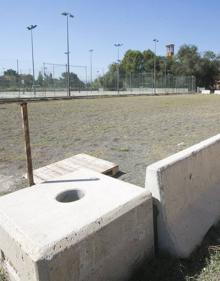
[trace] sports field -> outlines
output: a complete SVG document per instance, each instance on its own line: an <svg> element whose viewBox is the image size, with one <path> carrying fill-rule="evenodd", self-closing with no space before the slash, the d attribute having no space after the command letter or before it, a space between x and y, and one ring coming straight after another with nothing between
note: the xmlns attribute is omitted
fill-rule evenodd
<svg viewBox="0 0 220 281"><path fill-rule="evenodd" d="M66 158L79 153L87 153L119 164L121 172L119 179L139 185L144 186L146 166L152 163L220 132L220 96L184 95L186 96L139 97L104 98L61 101L37 102L28 104L31 136L33 163L35 168ZM138 278L134 277L133 281L166 280L195 280L199 281L212 280L220 280L220 261L218 251L212 250L208 252L208 247L217 241L220 236L220 229L214 229L203 246L190 260L184 261L168 259L157 260L152 262L148 272L144 271ZM25 171L25 159L20 108L19 104L0 104L0 174L11 182L15 181L17 187L25 186L25 182L21 180L21 176ZM2 194L6 190L0 190Z"/></svg>
<svg viewBox="0 0 220 281"><path fill-rule="evenodd" d="M33 164L35 168L66 158L79 153L87 153L119 164L122 174L121 179L144 187L146 168L149 164L220 132L220 96L184 95L186 96L141 97L103 98L84 100L56 101L33 103L28 104L32 148ZM19 104L0 104L0 166L1 174L18 178L25 172L25 159L21 119L20 108Z"/></svg>

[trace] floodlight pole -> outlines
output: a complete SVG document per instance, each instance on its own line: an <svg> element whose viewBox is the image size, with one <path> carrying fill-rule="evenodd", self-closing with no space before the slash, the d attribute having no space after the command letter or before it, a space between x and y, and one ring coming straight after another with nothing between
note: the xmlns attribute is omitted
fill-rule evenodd
<svg viewBox="0 0 220 281"><path fill-rule="evenodd" d="M33 30L32 32L33 28L32 27L31 32L31 38L32 52L32 64L33 78L33 86L34 94L36 94L35 83L35 71L34 58L34 54L33 39Z"/></svg>
<svg viewBox="0 0 220 281"><path fill-rule="evenodd" d="M92 49L89 50L90 54L90 86L92 92L92 88L93 74L93 54L94 50Z"/></svg>
<svg viewBox="0 0 220 281"><path fill-rule="evenodd" d="M72 95L71 94L70 83L70 65L69 67L70 62L69 57L69 19L68 21L69 17L67 15L66 19L67 17L67 77L68 83L67 81L68 85L68 96Z"/></svg>
<svg viewBox="0 0 220 281"><path fill-rule="evenodd" d="M154 94L156 94L156 58L157 44L159 41L158 39L155 39L153 40L155 45L154 47L155 47L154 64Z"/></svg>
<svg viewBox="0 0 220 281"><path fill-rule="evenodd" d="M165 88L167 92L167 60L168 59L164 58L163 63L164 63L165 71Z"/></svg>
<svg viewBox="0 0 220 281"><path fill-rule="evenodd" d="M98 69L97 74L98 83L99 89L101 87L100 80L100 71Z"/></svg>
<svg viewBox="0 0 220 281"><path fill-rule="evenodd" d="M45 63L43 63L43 67L44 81L45 95L46 97L46 85L47 87L46 78L46 68Z"/></svg>
<svg viewBox="0 0 220 281"><path fill-rule="evenodd" d="M87 66L85 66L85 74L86 86L88 82L87 73Z"/></svg>
<svg viewBox="0 0 220 281"><path fill-rule="evenodd" d="M35 82L35 70L34 57L34 53L33 38L33 29L34 29L38 26L36 25L31 25L26 28L31 32L31 39L32 55L32 66L33 80L32 85L34 93L34 95L36 95Z"/></svg>
<svg viewBox="0 0 220 281"><path fill-rule="evenodd" d="M117 91L119 95L119 89L120 75L119 67L120 59L119 50L120 52L120 47L124 45L120 43L115 44L114 45L117 49Z"/></svg>
<svg viewBox="0 0 220 281"><path fill-rule="evenodd" d="M20 96L20 80L19 67L19 61L17 58L17 74L18 80L17 78L17 83L19 87L19 98Z"/></svg>
<svg viewBox="0 0 220 281"><path fill-rule="evenodd" d="M73 18L74 16L70 13L64 12L60 15L66 16L67 21L66 25L67 24L67 52L65 53L67 56L67 96L71 96L70 78L70 60L69 53L70 55L69 46L69 17Z"/></svg>

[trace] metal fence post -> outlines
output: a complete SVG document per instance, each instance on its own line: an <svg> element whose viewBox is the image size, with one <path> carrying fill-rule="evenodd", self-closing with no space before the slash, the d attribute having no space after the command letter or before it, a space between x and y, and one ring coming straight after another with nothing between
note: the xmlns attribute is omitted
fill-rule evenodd
<svg viewBox="0 0 220 281"><path fill-rule="evenodd" d="M27 168L27 175L29 186L35 185L34 184L33 173L32 161L31 150L30 140L29 127L28 116L27 103L25 102L20 104L21 108L22 117L23 123L24 136L25 142L26 158Z"/></svg>

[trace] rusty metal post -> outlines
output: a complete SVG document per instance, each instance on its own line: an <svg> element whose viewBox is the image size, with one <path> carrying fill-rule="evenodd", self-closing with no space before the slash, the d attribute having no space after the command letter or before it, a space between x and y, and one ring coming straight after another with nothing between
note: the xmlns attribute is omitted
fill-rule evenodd
<svg viewBox="0 0 220 281"><path fill-rule="evenodd" d="M27 169L27 176L29 184L29 186L30 186L34 185L33 174L32 160L31 151L30 139L29 128L28 116L27 103L25 102L20 104L21 106L21 111L23 123L23 127L25 142L26 157Z"/></svg>

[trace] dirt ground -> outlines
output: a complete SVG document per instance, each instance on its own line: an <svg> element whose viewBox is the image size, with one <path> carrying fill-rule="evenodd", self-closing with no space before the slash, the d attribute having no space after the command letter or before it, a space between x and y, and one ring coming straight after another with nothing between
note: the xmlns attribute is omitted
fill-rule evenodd
<svg viewBox="0 0 220 281"><path fill-rule="evenodd" d="M184 95L186 96L140 97L105 98L64 101L56 101L28 103L32 147L33 167L37 168L79 153L87 153L119 164L121 172L120 179L139 185L144 186L146 166L152 163L220 132L220 96ZM0 104L0 175L16 179L18 186L24 184L20 182L21 175L25 172L25 158L21 118L20 108L19 104Z"/></svg>
<svg viewBox="0 0 220 281"><path fill-rule="evenodd" d="M139 97L107 98L101 99L41 102L28 104L29 110L33 163L35 168L60 160L78 153L87 153L119 164L122 172L119 178L144 187L146 166L152 163L220 132L220 96L187 95L189 96ZM154 260L135 275L132 281L160 280L201 281L215 281L220 280L220 248L219 243L220 226L210 232L199 249L195 251L190 259L183 261L170 258L160 258ZM25 158L20 108L19 104L0 104L0 194L5 192L2 183L11 187L16 180L15 188L24 186L26 182L20 180L22 175L25 171ZM0 281L4 279L0 270ZM217 245L213 251L210 246Z"/></svg>

